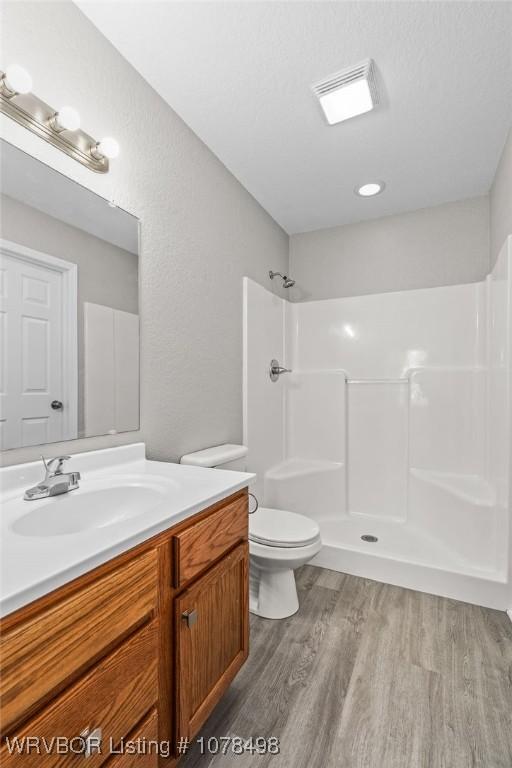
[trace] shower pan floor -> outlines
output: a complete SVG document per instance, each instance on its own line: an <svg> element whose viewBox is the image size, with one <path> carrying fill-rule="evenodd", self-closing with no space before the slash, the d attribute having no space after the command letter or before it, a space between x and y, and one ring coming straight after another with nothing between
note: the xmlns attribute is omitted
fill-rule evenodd
<svg viewBox="0 0 512 768"><path fill-rule="evenodd" d="M422 591L503 609L502 603L506 601L506 577L497 571L480 567L464 559L459 553L410 523L379 519L374 516L352 514L318 520L323 544L322 551L313 559L312 564L351 574ZM363 541L362 536L376 537L377 541Z"/></svg>
<svg viewBox="0 0 512 768"><path fill-rule="evenodd" d="M452 550L424 532L414 528L410 523L406 524L395 520L380 520L374 516L353 514L343 518L319 520L323 539L326 543L352 550L357 550L367 554L399 559L401 561L420 563L434 567L449 567L453 569L454 565L467 566ZM377 536L378 541L374 543L366 543L361 537L365 535Z"/></svg>

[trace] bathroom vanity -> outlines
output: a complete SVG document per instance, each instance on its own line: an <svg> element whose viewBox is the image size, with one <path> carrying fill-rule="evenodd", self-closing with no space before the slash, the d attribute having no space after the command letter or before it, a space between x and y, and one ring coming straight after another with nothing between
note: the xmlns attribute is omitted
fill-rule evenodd
<svg viewBox="0 0 512 768"><path fill-rule="evenodd" d="M92 768L105 764L113 767L172 765L177 756L176 744L195 735L237 673L248 655L248 474L148 462L143 457L144 446L131 446L72 457L73 468L82 465L83 482L77 491L47 500L37 509L42 521L48 515L50 533L45 536L37 527L28 534L19 521L31 515L31 502L22 502L16 483L34 475L36 467L3 469L3 547L2 612L0 657L2 742L0 760L6 768L18 762L65 766L81 759L75 754L9 754L5 737L55 737L78 738L74 748L83 749ZM162 496L142 515L120 516L100 527L97 512L89 529L85 525L70 532L69 516L89 498L101 509L101 489L108 484L109 490L127 487L131 493L147 487L162 487ZM151 748L146 755L122 752L122 743L139 739L170 741L173 753L167 758ZM62 508L66 533L57 533L59 504ZM104 454L119 463L106 467Z"/></svg>
<svg viewBox="0 0 512 768"><path fill-rule="evenodd" d="M194 736L248 656L248 474L146 461L143 443L60 458L49 443L139 430L139 221L134 216L2 140L2 206L7 206L0 245L0 259L5 288L1 310L6 313L5 391L2 396L2 449L21 450L20 460L43 453L52 461L20 464L0 469L0 613L1 619L0 670L0 760L6 768L15 762L65 766L88 757L88 765L139 766L174 763L176 741ZM122 752L122 741L141 738L164 741L160 756L154 746L146 754ZM15 736L23 754L8 753ZM58 737L68 739L59 754Z"/></svg>

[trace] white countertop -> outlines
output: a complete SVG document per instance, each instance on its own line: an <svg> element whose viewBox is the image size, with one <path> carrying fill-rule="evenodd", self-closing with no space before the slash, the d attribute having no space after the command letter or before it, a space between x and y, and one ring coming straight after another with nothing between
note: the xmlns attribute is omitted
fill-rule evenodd
<svg viewBox="0 0 512 768"><path fill-rule="evenodd" d="M253 474L146 460L144 443L73 455L65 470L81 472L80 488L63 495L37 501L23 501L23 491L43 480L44 472L41 461L0 469L1 538L0 543L0 616L4 616L61 586L243 488L254 478ZM109 521L104 526L55 535L46 535L44 514L48 515L48 522L63 499L75 498L82 510L87 494L94 490L94 519L102 516L97 504L101 497L97 490L123 487L124 482L131 488L147 484L154 488L157 500L147 511L115 521ZM44 535L28 535L16 532L23 517L37 508L42 520L38 525Z"/></svg>

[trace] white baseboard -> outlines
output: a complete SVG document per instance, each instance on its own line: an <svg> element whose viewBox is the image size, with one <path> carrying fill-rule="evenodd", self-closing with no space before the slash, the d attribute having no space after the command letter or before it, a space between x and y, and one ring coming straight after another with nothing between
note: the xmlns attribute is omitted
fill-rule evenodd
<svg viewBox="0 0 512 768"><path fill-rule="evenodd" d="M506 611L508 616L509 616L509 617L512 622L512 608Z"/></svg>

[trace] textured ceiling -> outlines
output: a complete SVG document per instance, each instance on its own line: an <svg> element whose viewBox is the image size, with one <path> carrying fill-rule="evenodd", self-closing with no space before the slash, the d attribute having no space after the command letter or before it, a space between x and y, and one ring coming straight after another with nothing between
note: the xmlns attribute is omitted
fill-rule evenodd
<svg viewBox="0 0 512 768"><path fill-rule="evenodd" d="M77 2L81 9L221 160L260 203L290 233L337 225L487 193L512 119L512 2L95 2ZM329 128L310 89L312 83L367 57L375 59L381 103L376 111ZM386 181L386 192L372 200L355 197L353 187L374 179Z"/></svg>

